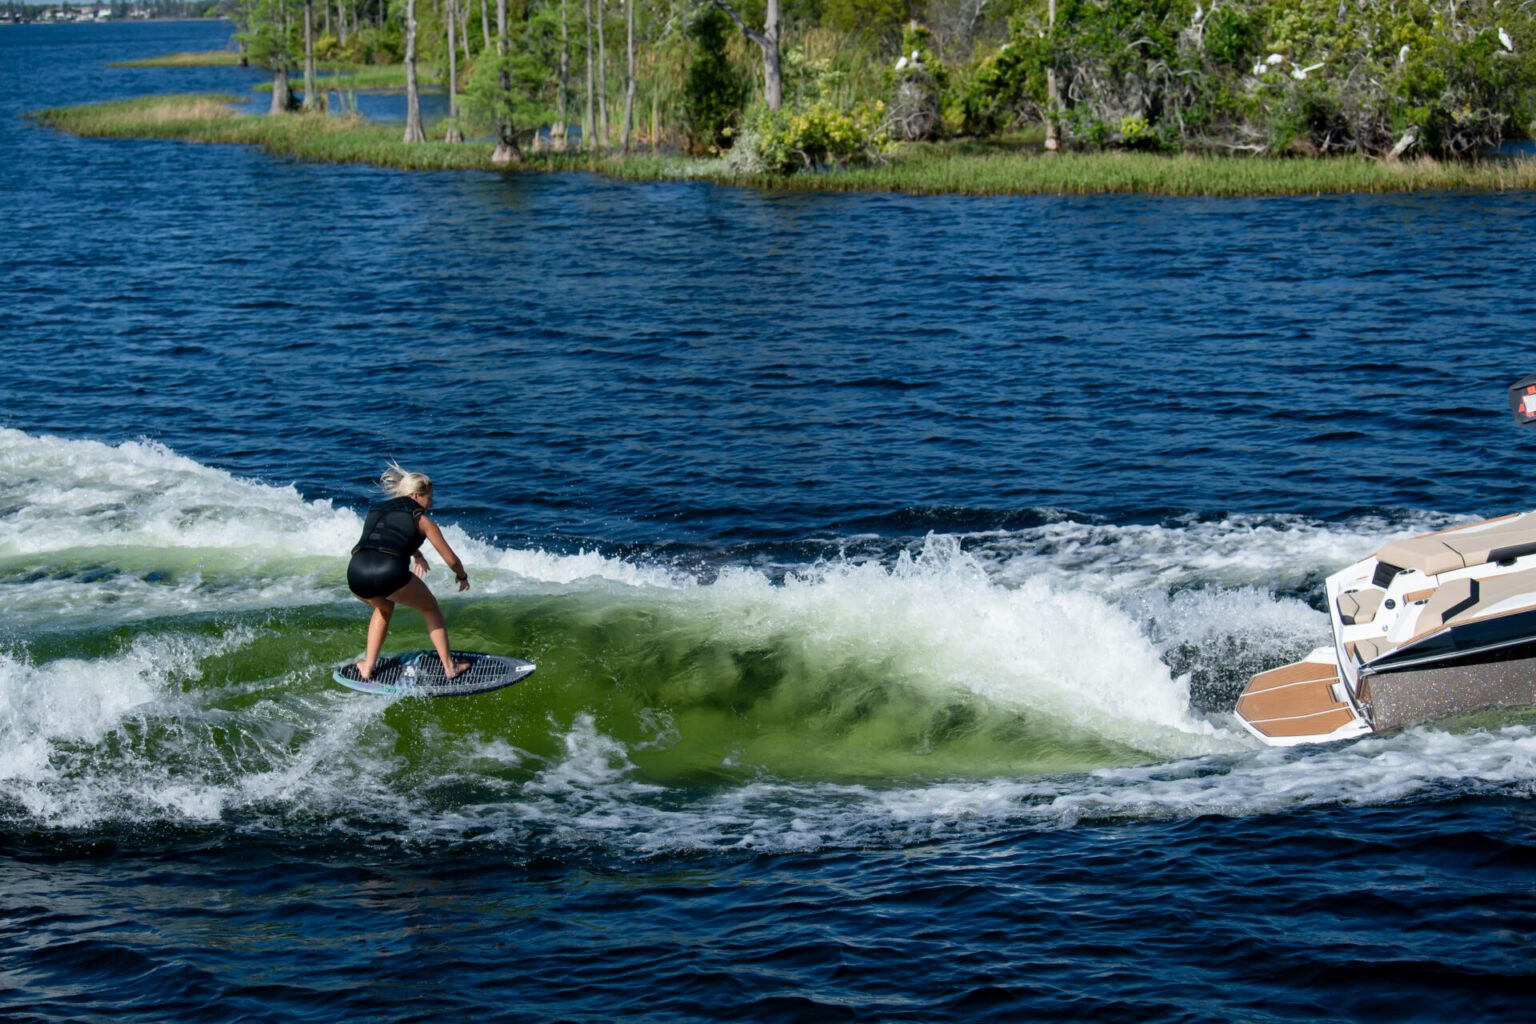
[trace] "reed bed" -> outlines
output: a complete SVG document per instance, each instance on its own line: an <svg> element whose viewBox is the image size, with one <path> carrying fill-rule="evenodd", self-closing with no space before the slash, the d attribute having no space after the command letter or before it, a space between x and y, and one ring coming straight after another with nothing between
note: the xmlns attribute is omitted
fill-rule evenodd
<svg viewBox="0 0 1536 1024"><path fill-rule="evenodd" d="M630 181L696 180L786 191L881 191L915 194L1074 194L1133 193L1178 196L1230 196L1400 192L1437 189L1492 191L1536 189L1536 159L1452 163L1421 161L1390 163L1359 158L1291 159L1133 153L1043 153L1037 142L1025 139L1006 144L965 142L907 145L875 166L786 176L732 174L722 161L640 153L626 157L580 152L532 152L523 166L526 171L591 171ZM39 122L80 136L178 139L195 142L258 145L272 152L314 162L353 163L408 170L493 170L490 142L404 144L399 126L378 124L353 116L300 115L252 116L234 110L232 96L175 95L46 110L32 116Z"/></svg>
<svg viewBox="0 0 1536 1024"><path fill-rule="evenodd" d="M404 145L399 126L383 125L357 117L316 114L257 116L242 114L231 106L237 97L213 95L171 95L45 110L32 116L38 122L77 135L89 137L176 139L189 142L250 145L311 162L352 163L409 170L490 169L491 143Z"/></svg>
<svg viewBox="0 0 1536 1024"><path fill-rule="evenodd" d="M155 57L114 62L108 66L117 68L181 68L238 66L240 58L239 54L232 50L218 50L214 51L197 51L173 53Z"/></svg>

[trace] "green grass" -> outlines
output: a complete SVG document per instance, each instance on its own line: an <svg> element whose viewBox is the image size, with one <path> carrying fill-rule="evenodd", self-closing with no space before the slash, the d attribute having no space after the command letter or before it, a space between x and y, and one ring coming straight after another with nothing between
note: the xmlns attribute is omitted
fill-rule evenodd
<svg viewBox="0 0 1536 1024"><path fill-rule="evenodd" d="M401 126L383 125L352 116L301 115L257 116L241 114L229 105L239 98L220 95L169 95L45 110L32 116L35 121L81 136L119 138L161 138L203 143L256 145L273 152L315 162L354 163L411 170L492 169L490 143L404 145Z"/></svg>
<svg viewBox="0 0 1536 1024"><path fill-rule="evenodd" d="M878 166L815 174L736 176L719 161L643 153L624 158L581 153L529 153L524 169L547 171L592 171L630 181L702 180L776 190L811 191L883 191L920 194L1070 194L1137 193L1182 196L1221 196L1393 192L1433 189L1492 190L1536 190L1536 160L1442 163L1427 161L1389 163L1356 158L1290 159L1132 153L1089 153L1043 154L1037 142L1026 137L1009 140L967 141L904 146ZM364 164L409 170L494 169L489 142L404 144L399 126L324 115L250 116L233 110L229 96L186 95L156 97L47 110L31 116L37 121L81 136L179 139L192 142L246 144L309 161Z"/></svg>
<svg viewBox="0 0 1536 1024"><path fill-rule="evenodd" d="M131 68L172 68L215 67L238 66L240 57L237 52L230 50L182 52L149 58L116 62L109 65L110 67Z"/></svg>
<svg viewBox="0 0 1536 1024"><path fill-rule="evenodd" d="M317 84L329 91L402 91L407 87L404 64L380 65L363 65L326 63L319 66ZM436 86L445 78L432 65L421 63L418 67L418 84L425 86ZM290 76L290 84L297 89L302 87L302 72ZM255 87L257 91L271 92L271 82L264 82Z"/></svg>

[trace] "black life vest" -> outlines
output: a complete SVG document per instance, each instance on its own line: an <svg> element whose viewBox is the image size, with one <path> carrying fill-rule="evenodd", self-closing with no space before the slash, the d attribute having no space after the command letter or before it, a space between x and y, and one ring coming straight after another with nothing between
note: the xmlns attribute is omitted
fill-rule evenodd
<svg viewBox="0 0 1536 1024"><path fill-rule="evenodd" d="M390 499L371 507L366 517L360 541L352 550L353 554L365 550L374 550L398 557L408 558L415 553L425 539L418 522L424 510L409 496Z"/></svg>

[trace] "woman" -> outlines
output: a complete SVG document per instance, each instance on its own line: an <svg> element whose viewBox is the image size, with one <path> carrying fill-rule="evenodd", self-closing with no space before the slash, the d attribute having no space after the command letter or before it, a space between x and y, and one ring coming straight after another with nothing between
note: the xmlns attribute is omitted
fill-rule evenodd
<svg viewBox="0 0 1536 1024"><path fill-rule="evenodd" d="M360 542L353 548L347 574L350 591L374 609L368 629L366 654L356 665L362 679L370 679L388 630L396 603L403 603L423 613L431 640L442 663L446 678L452 679L469 668L468 662L452 662L444 617L432 592L421 579L430 567L418 550L424 540L429 540L456 577L460 593L469 589L468 577L461 562L446 541L437 525L424 514L433 504L433 484L427 476L402 469L392 461L380 479L382 490L394 496L369 508Z"/></svg>

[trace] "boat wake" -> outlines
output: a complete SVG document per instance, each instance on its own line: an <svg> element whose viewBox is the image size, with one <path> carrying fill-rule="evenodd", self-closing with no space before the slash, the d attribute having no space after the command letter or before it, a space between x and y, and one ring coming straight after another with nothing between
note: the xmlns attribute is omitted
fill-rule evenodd
<svg viewBox="0 0 1536 1024"><path fill-rule="evenodd" d="M1118 526L1056 513L1022 529L884 538L876 555L865 538L847 537L840 553L766 571L748 557L700 572L660 559L507 547L450 526L449 539L476 571L476 591L444 601L458 647L517 653L541 665L533 681L498 694L436 702L365 697L331 686L326 666L357 652L364 615L341 587L345 553L361 525L355 510L211 469L150 442L111 446L0 430L0 468L14 484L0 518L0 817L11 829L90 830L153 822L259 833L361 836L368 842L492 842L527 852L575 847L641 855L701 849L783 850L916 840L966 829L1047 828L1126 818L1285 813L1328 805L1390 803L1471 791L1527 795L1536 781L1536 742L1529 713L1486 714L1322 751L1264 751L1233 723L1231 705L1250 672L1284 662L1327 638L1327 618L1306 601L1320 576L1390 534L1420 532L1452 517L1418 513L1327 522L1298 517L1202 516ZM405 620L392 643L423 647L418 623Z"/></svg>

